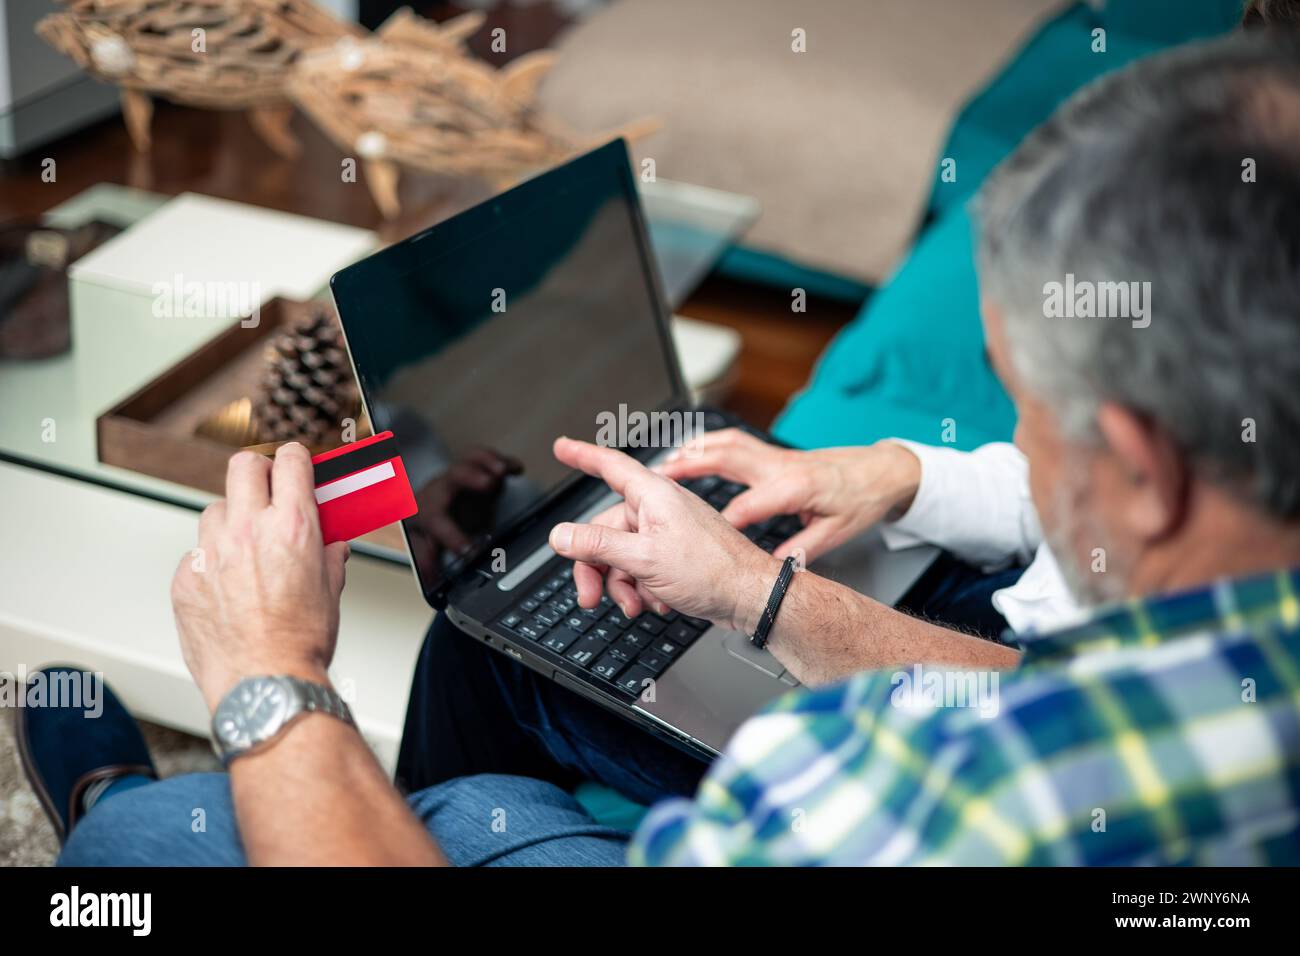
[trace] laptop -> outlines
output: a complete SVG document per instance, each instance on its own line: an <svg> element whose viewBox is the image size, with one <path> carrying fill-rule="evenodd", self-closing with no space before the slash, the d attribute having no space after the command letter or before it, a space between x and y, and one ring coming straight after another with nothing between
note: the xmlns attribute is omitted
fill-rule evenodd
<svg viewBox="0 0 1300 956"><path fill-rule="evenodd" d="M331 288L373 429L395 433L420 511L402 523L416 578L426 601L474 638L679 747L709 758L717 754L742 721L798 683L770 653L753 648L746 636L674 612L627 619L605 596L595 610L578 607L571 565L546 544L551 527L562 521L586 522L619 500L603 483L561 465L551 454L552 441L562 435L615 445L650 466L669 453L672 437L734 425L761 434L723 411L696 408L683 377L625 143L618 139L344 269L331 279ZM932 548L888 554L874 532L811 566L889 605L897 602L934 557ZM794 516L782 516L745 532L769 552L801 526ZM713 476L686 485L719 510L744 488Z"/></svg>

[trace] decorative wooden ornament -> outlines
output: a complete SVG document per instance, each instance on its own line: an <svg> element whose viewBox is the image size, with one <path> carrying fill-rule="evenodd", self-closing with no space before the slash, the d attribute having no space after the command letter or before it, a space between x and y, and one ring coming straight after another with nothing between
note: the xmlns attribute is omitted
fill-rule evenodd
<svg viewBox="0 0 1300 956"><path fill-rule="evenodd" d="M540 116L535 104L537 87L555 58L549 50L524 55L500 71L470 55L460 42L482 24L481 15L469 13L439 26L404 9L397 12L369 39L347 38L303 55L290 76L289 96L347 155L359 157L373 198L386 219L399 214L398 186L401 167L452 176L483 176L500 187L528 171L559 162L581 150L617 135L642 136L657 128L657 122L646 121L594 138L581 137Z"/></svg>
<svg viewBox="0 0 1300 956"><path fill-rule="evenodd" d="M125 122L136 149L149 150L152 96L199 108L247 110L252 127L277 153L293 159L301 148L288 129L295 103L349 156L358 158L375 203L387 219L400 214L398 191L402 167L451 176L478 176L502 187L527 172L559 161L620 134L634 140L659 128L651 119L596 137L583 137L538 115L536 89L555 58L548 50L524 55L500 71L470 55L463 41L483 25L484 14L472 11L440 24L399 9L374 35L331 16L309 0L68 0L67 9L40 20L36 32L94 77L120 87Z"/></svg>
<svg viewBox="0 0 1300 956"><path fill-rule="evenodd" d="M64 11L48 15L37 24L36 32L90 75L120 87L124 119L136 149L149 150L152 97L206 109L247 110L254 129L277 153L293 158L301 148L287 128L293 109L286 96L287 75L305 51L336 42L341 37L365 35L361 27L338 20L309 0L71 0Z"/></svg>

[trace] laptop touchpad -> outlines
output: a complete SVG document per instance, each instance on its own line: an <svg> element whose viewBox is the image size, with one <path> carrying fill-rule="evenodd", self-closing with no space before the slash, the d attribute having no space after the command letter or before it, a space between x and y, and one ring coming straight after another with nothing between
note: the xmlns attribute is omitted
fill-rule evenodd
<svg viewBox="0 0 1300 956"><path fill-rule="evenodd" d="M723 639L723 646L729 653L774 678L778 678L785 669L768 650L754 647L748 636L738 631L729 631Z"/></svg>

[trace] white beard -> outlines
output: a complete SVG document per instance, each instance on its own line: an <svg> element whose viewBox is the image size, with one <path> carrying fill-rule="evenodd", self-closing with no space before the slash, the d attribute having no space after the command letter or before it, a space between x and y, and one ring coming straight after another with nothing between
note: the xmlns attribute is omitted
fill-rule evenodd
<svg viewBox="0 0 1300 956"><path fill-rule="evenodd" d="M1129 567L1120 550L1112 547L1109 536L1101 524L1092 517L1087 507L1085 487L1087 471L1079 462L1066 461L1062 473L1066 476L1054 491L1049 521L1042 521L1044 541L1055 559L1070 592L1079 604L1089 607L1121 601L1127 594ZM1104 553L1105 571L1093 571L1090 562L1080 562L1080 550L1090 555L1099 547Z"/></svg>

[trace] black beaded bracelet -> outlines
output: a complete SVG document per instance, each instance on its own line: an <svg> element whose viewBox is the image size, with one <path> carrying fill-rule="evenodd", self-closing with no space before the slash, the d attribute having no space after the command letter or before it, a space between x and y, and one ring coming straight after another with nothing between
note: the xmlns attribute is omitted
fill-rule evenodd
<svg viewBox="0 0 1300 956"><path fill-rule="evenodd" d="M761 649L765 647L779 609L795 572L796 560L794 556L789 556L784 561L759 622L751 638L751 642L754 647Z"/></svg>

